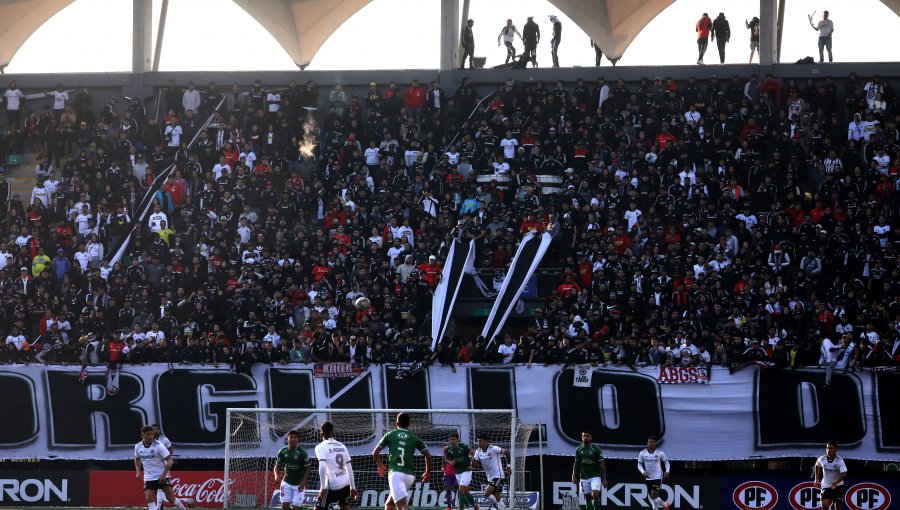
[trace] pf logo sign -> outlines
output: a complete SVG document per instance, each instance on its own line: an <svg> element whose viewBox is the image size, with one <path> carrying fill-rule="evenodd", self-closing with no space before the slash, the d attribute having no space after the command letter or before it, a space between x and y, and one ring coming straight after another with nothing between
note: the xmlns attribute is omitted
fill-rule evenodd
<svg viewBox="0 0 900 510"><path fill-rule="evenodd" d="M891 502L891 496L889 491L884 487L875 483L859 483L850 488L847 492L845 498L846 506L852 510L887 510Z"/></svg>
<svg viewBox="0 0 900 510"><path fill-rule="evenodd" d="M821 492L820 488L816 486L814 482L807 481L799 484L793 487L789 494L789 504L796 510L815 510L820 508Z"/></svg>
<svg viewBox="0 0 900 510"><path fill-rule="evenodd" d="M778 503L778 494L774 487L767 483L760 481L749 481L738 486L733 493L733 501L739 510L770 510Z"/></svg>

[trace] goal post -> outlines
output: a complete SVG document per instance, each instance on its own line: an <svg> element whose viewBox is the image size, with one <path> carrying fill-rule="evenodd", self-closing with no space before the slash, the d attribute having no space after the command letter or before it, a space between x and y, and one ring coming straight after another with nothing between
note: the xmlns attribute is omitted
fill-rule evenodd
<svg viewBox="0 0 900 510"><path fill-rule="evenodd" d="M406 412L411 416L410 430L424 441L434 458L430 481L422 484L421 477L425 467L424 456L416 454L416 481L410 491L408 504L417 509L446 508L443 489L442 452L451 432L459 433L460 442L468 444L474 452L477 447L476 434L487 434L490 443L506 450L505 464L511 467L505 498L511 509L517 507L517 496L532 486L525 470L525 459L528 454L528 445L534 426L520 422L514 410L480 409L436 409L420 410L376 409L327 409L228 408L226 412L224 507L268 507L278 488L273 471L275 454L285 445L288 432L295 430L300 434L300 446L310 455L311 463L305 505L312 506L320 486L314 448L321 440L318 428L326 421L331 421L335 428L335 438L347 447L351 456L355 481L361 499L351 505L363 508L382 508L388 495L387 479L378 476L372 452L383 435L393 429L397 413ZM488 481L480 465L473 464L470 488L477 500Z"/></svg>

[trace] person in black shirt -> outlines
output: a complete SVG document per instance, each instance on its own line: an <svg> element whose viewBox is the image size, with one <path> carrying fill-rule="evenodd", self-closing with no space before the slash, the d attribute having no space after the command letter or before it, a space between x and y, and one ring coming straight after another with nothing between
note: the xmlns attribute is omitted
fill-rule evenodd
<svg viewBox="0 0 900 510"><path fill-rule="evenodd" d="M468 56L469 61L469 69L474 69L474 64L473 62L475 47L474 35L472 29L475 20L469 19L463 30L461 40L461 44L463 48L463 54L460 66L461 70L466 68L465 62Z"/></svg>
<svg viewBox="0 0 900 510"><path fill-rule="evenodd" d="M251 367L257 360L257 356L255 352L254 344L251 342L246 342L244 346L244 351L232 358L231 365L232 370L240 374L246 374L252 376Z"/></svg>
<svg viewBox="0 0 900 510"><path fill-rule="evenodd" d="M725 16L721 11L713 22L712 27L712 38L717 44L720 59L720 63L725 64L725 46L730 40L730 25Z"/></svg>
<svg viewBox="0 0 900 510"><path fill-rule="evenodd" d="M540 29L537 23L534 22L533 17L528 17L524 27L522 36L524 45L524 52L523 56L526 62L531 60L533 67L537 68L536 49L540 39Z"/></svg>
<svg viewBox="0 0 900 510"><path fill-rule="evenodd" d="M552 24L553 25L551 43L551 52L553 64L553 67L559 67L558 52L558 48L561 41L562 23L555 15L550 15L549 17Z"/></svg>

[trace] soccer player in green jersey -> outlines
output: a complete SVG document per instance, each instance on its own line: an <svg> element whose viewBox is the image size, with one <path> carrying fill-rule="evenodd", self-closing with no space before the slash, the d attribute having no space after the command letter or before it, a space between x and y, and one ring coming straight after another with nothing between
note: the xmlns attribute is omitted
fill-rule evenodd
<svg viewBox="0 0 900 510"><path fill-rule="evenodd" d="M455 473L458 487L458 500L459 510L463 510L473 506L475 510L479 510L479 506L470 492L469 487L472 479L471 462L472 453L470 446L459 441L459 434L454 431L449 434L448 441L448 445L444 447L443 452L445 465L452 466Z"/></svg>
<svg viewBox="0 0 900 510"><path fill-rule="evenodd" d="M601 486L606 489L607 483L606 470L601 448L592 443L592 432L586 429L582 433L582 444L577 447L575 453L575 460L572 475L572 482L578 486L580 480L580 487L585 499L586 510L600 510L600 504Z"/></svg>
<svg viewBox="0 0 900 510"><path fill-rule="evenodd" d="M303 508L304 493L309 477L310 460L305 450L299 447L299 441L300 437L298 431L293 430L288 433L287 440L287 446L281 448L277 454L274 471L276 483L280 483L280 498L283 510L290 510L292 506L296 510Z"/></svg>
<svg viewBox="0 0 900 510"><path fill-rule="evenodd" d="M415 451L419 450L425 458L425 470L421 477L422 483L429 482L432 465L432 456L424 442L408 429L410 422L410 414L402 412L397 415L395 429L384 435L373 451L374 459L378 469L379 476L385 476L386 467L381 457L381 452L386 446L389 450L388 473L388 480L390 495L385 504L385 510L404 510L408 509L408 500L409 490L415 481Z"/></svg>

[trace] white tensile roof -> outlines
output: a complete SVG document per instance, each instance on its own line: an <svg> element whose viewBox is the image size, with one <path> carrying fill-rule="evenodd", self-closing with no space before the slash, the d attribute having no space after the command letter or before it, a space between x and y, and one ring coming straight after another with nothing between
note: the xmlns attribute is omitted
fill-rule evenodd
<svg viewBox="0 0 900 510"><path fill-rule="evenodd" d="M328 37L371 0L232 0L260 23L279 43L298 66L307 65ZM620 58L642 28L676 0L547 0L571 19L611 58ZM0 0L0 68L8 64L21 46L35 30L74 0ZM898 15L900 15L900 0L880 0Z"/></svg>

